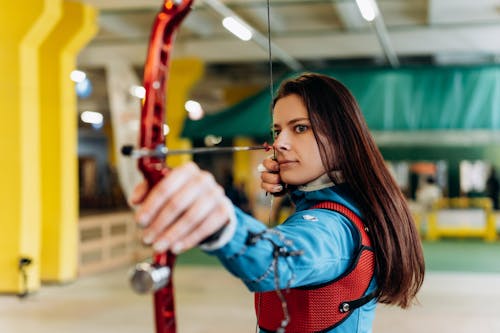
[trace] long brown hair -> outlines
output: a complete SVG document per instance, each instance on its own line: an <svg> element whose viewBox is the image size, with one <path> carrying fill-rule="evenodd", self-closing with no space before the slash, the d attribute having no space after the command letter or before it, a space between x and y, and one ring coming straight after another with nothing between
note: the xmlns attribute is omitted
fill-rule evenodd
<svg viewBox="0 0 500 333"><path fill-rule="evenodd" d="M323 164L328 171L341 170L343 179L335 179L335 174L330 172L330 177L335 183L346 182L353 193L353 197L362 213L365 224L369 229L376 257L376 273L379 290L379 302L396 305L405 308L409 306L423 283L425 268L422 246L411 214L404 196L387 168L383 158L370 133L356 100L346 87L337 80L320 74L306 73L297 78L286 81L282 84L274 100L273 107L280 98L293 94L299 95L308 110L311 123L320 151Z"/></svg>

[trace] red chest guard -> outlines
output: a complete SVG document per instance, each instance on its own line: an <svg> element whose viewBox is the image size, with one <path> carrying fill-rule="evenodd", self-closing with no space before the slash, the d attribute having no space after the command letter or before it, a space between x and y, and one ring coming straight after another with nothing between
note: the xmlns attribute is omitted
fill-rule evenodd
<svg viewBox="0 0 500 333"><path fill-rule="evenodd" d="M322 202L312 207L312 209L319 208L333 210L347 217L356 227L360 236L359 250L352 266L348 268L344 274L332 281L319 285L295 288L282 292L286 300L290 317L290 321L286 328L286 332L291 333L325 332L339 325L351 314L353 310L367 303L377 295L374 293L364 296L374 275L375 258L370 239L360 218L348 208L338 203L332 202ZM284 316L280 299L275 291L255 293L255 307L259 328L273 332L279 328Z"/></svg>

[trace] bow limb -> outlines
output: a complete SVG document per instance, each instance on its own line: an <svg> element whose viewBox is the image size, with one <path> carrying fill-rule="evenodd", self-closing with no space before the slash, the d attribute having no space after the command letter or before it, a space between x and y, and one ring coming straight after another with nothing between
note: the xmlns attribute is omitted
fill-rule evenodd
<svg viewBox="0 0 500 333"><path fill-rule="evenodd" d="M170 58L176 31L182 21L190 11L193 0L178 0L180 1L167 0L155 20L152 31L150 41L147 57L144 69L144 86L146 94L142 108L141 117L140 140L140 148L153 149L166 143L163 129L165 121L166 109L166 85L170 63ZM150 186L156 184L162 177L166 173L165 169L164 160L156 157L144 157L139 160L139 168L142 172L147 180Z"/></svg>

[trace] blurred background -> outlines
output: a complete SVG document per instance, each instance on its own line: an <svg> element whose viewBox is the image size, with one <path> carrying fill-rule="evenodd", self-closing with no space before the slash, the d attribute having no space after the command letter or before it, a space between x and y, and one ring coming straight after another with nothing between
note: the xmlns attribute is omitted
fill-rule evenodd
<svg viewBox="0 0 500 333"><path fill-rule="evenodd" d="M339 79L353 92L390 170L408 200L423 241L430 281L424 290L423 312L413 311L402 324L385 308L376 326L380 332L398 332L403 324L406 331L451 332L499 332L500 323L493 314L500 310L498 286L500 282L499 203L500 184L496 171L500 168L500 0L276 0L228 0L195 0L191 12L181 25L172 48L167 89L166 144L169 148L252 146L270 142L270 95L283 79L307 71L320 72ZM150 249L143 247L126 197L142 178L133 159L121 155L121 146L138 142L141 102L144 97L143 72L152 26L163 0L32 0L29 6L19 6L6 0L0 0L0 22L5 26L0 36L2 123L0 128L2 155L0 218L2 223L0 267L4 273L0 279L0 310L13 309L9 320L0 326L4 332L30 332L45 314L35 306L28 308L37 320L20 322L15 315L27 310L26 303L18 303L8 295L25 295L47 305L69 286L108 291L112 279L126 279L127 268L150 255ZM263 151L169 157L166 164L173 167L193 159L201 168L211 171L235 204L266 223L278 224L294 210L286 200L272 200L260 190L257 166L266 155ZM447 312L448 327L440 324L437 289L446 289L451 300L461 287L487 286L487 290L477 290L492 313L462 308ZM218 264L198 251L191 251L178 258L183 286L190 288L189 272L206 275L205 269L220 271ZM126 295L129 287L121 286L112 306L136 304L132 311L147 311L144 301ZM251 304L244 303L238 321L250 332L253 328ZM187 307L195 312L196 296L187 296ZM478 299L459 296L459 304L474 304ZM116 324L96 319L95 328ZM186 331L208 332L201 326ZM53 331L63 330L61 326L46 326ZM228 300L227 308L239 308ZM142 325L152 324L146 315ZM82 332L91 329L80 322ZM226 331L242 331L230 325ZM140 326L126 325L131 332ZM423 318L431 323L420 327ZM201 315L191 311L186 317ZM486 324L475 328L480 319ZM235 295L242 291L235 285Z"/></svg>

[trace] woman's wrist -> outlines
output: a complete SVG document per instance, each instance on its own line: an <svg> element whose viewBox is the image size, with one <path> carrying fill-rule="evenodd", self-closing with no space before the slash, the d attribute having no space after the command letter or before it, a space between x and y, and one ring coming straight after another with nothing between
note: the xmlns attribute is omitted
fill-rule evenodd
<svg viewBox="0 0 500 333"><path fill-rule="evenodd" d="M206 251L213 251L221 248L229 242L233 237L235 233L237 224L236 217L233 209L233 212L227 224L226 224L220 229L210 236L208 237L200 243L199 248Z"/></svg>

